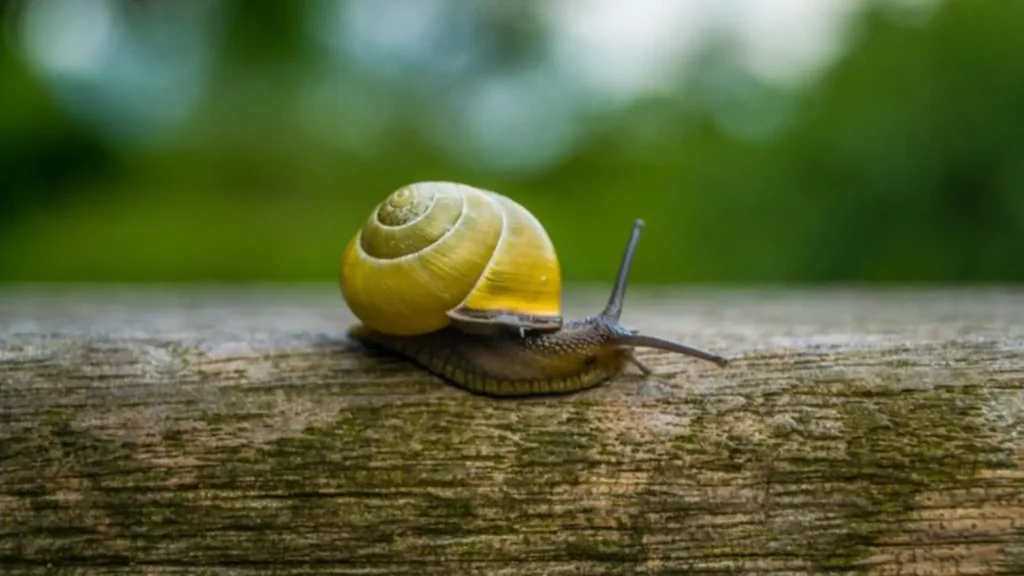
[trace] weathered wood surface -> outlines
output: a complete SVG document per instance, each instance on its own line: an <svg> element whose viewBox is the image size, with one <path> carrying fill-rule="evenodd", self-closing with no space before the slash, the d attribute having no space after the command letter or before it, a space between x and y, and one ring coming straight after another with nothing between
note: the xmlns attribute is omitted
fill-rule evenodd
<svg viewBox="0 0 1024 576"><path fill-rule="evenodd" d="M758 292L630 294L624 320L634 326L734 357L730 368L645 350L640 356L660 373L646 380L633 373L595 390L553 399L499 400L469 395L401 361L366 353L342 337L351 319L332 286L299 290L215 289L204 291L6 290L0 301L0 573L53 573L76 566L89 573L607 574L764 573L986 574L1024 572L1024 293L994 290L923 292ZM574 316L598 309L604 294L571 296L568 307Z"/></svg>

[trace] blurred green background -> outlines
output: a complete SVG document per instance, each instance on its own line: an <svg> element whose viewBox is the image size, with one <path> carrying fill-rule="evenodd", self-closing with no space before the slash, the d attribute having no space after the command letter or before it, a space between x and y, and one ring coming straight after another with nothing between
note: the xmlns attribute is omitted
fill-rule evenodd
<svg viewBox="0 0 1024 576"><path fill-rule="evenodd" d="M566 282L611 281L633 217L648 221L633 278L646 283L1017 282L1024 280L1024 2L1016 0L472 0L309 0L304 2L187 0L4 0L0 62L0 281L335 280L342 247L377 202L399 186L416 180L454 180L506 193L530 208L547 227L559 251Z"/></svg>

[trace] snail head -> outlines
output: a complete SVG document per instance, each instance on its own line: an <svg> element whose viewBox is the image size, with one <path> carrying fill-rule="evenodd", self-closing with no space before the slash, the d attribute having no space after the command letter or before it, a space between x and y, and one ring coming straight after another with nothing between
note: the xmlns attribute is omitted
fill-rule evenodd
<svg viewBox="0 0 1024 576"><path fill-rule="evenodd" d="M653 336L641 334L636 330L627 328L620 323L628 281L633 259L644 224L643 220L637 218L634 222L629 240L622 259L611 295L603 311L597 315L587 319L588 323L601 325L602 330L609 334L608 344L626 348L645 347L679 353L709 361L724 367L728 361L724 357L688 346L678 342ZM652 371L630 353L628 360L649 375Z"/></svg>

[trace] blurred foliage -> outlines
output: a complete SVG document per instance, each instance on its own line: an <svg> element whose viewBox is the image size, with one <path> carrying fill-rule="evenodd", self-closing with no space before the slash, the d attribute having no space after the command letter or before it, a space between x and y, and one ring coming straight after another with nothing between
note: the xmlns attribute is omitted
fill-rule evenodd
<svg viewBox="0 0 1024 576"><path fill-rule="evenodd" d="M883 5L859 13L844 29L850 42L822 74L805 83L772 83L747 72L738 64L736 44L725 34L704 44L696 63L672 77L670 89L654 90L617 106L572 106L535 73L550 55L551 31L537 2L452 3L445 16L469 23L437 41L434 61L332 57L333 51L355 50L349 38L334 32L312 38L309 29L330 19L314 10L316 3L224 2L194 23L158 0L119 3L123 20L139 28L137 50L196 58L205 83L182 121L160 120L161 99L189 89L189 77L146 86L52 80L32 66L20 38L28 2L3 11L5 37L0 66L0 281L334 279L342 247L377 202L399 185L418 180L455 180L507 193L531 209L547 227L558 249L567 281L610 281L634 217L648 221L635 268L637 282L1024 281L1024 2L1001 0L946 0L922 20L901 19ZM482 141L458 117L490 80L540 84L537 100L521 104L536 120L528 132L512 117L486 118ZM173 17L192 27L187 45L161 38L146 27ZM504 137L521 145L501 153ZM83 109L101 110L92 116L71 112ZM585 92L572 98L600 100Z"/></svg>

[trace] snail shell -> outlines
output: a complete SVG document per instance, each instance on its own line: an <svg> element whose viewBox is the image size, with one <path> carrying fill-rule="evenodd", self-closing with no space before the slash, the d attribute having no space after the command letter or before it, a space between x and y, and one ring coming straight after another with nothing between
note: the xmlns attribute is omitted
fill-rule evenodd
<svg viewBox="0 0 1024 576"><path fill-rule="evenodd" d="M479 332L495 326L551 331L561 328L561 271L553 243L537 219L523 207L503 195L462 184L447 182L424 182L407 185L393 192L375 208L361 229L354 235L344 251L340 283L342 294L350 309L366 326L383 334L413 336L434 332L452 324L467 332Z"/></svg>

